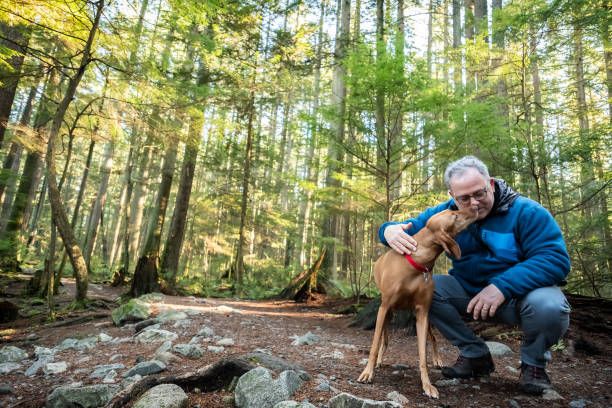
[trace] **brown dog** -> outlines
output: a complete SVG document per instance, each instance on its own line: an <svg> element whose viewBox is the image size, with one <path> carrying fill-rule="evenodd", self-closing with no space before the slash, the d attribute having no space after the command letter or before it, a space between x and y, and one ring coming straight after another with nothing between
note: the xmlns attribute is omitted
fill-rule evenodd
<svg viewBox="0 0 612 408"><path fill-rule="evenodd" d="M409 256L401 255L391 249L377 260L374 270L376 283L381 293L381 303L378 312L374 337L366 367L358 379L361 382L372 382L375 365L379 367L388 344L388 326L391 316L390 310L415 309L419 363L422 385L425 395L435 398L439 397L438 391L430 382L427 370L426 351L426 336L429 334L433 352L433 361L436 366L442 366L437 347L428 319L428 314L434 291L433 280L430 273L436 259L444 251L459 259L461 255L460 248L453 238L477 219L477 212L470 207L458 211L446 210L432 216L421 230L412 237L418 242L417 249Z"/></svg>

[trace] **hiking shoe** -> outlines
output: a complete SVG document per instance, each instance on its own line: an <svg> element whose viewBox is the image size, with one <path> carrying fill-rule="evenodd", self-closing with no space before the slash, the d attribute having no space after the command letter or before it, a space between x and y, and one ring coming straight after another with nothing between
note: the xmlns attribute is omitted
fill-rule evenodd
<svg viewBox="0 0 612 408"><path fill-rule="evenodd" d="M442 375L447 378L466 378L479 377L488 375L494 371L495 366L490 353L488 353L480 357L470 358L459 355L459 356L456 362L453 366L442 368Z"/></svg>
<svg viewBox="0 0 612 408"><path fill-rule="evenodd" d="M520 375L521 387L524 392L531 394L539 395L543 393L543 391L552 387L551 382L544 368L529 365L523 362L521 365L521 373Z"/></svg>

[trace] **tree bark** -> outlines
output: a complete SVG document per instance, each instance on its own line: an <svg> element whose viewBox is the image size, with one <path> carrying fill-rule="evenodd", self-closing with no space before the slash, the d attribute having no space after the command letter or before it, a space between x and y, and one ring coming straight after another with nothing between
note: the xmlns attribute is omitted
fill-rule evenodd
<svg viewBox="0 0 612 408"><path fill-rule="evenodd" d="M147 235L143 252L139 259L134 272L134 276L130 293L131 297L138 297L144 294L153 292L159 289L158 271L161 236L173 178L177 151L175 146L169 146L164 161L162 172L162 178L157 196L156 202L151 215L152 224Z"/></svg>
<svg viewBox="0 0 612 408"><path fill-rule="evenodd" d="M170 228L167 237L162 257L161 266L162 273L169 285L173 287L176 285L176 277L178 270L179 260L184 238L187 216L195 171L196 161L198 153L200 140L199 136L203 126L203 116L202 112L198 112L191 117L189 132L189 137L185 146L185 150L179 187Z"/></svg>
<svg viewBox="0 0 612 408"><path fill-rule="evenodd" d="M25 32L26 28L22 25L11 26L7 24L6 20L0 20L0 30L7 39L0 39L0 46L5 47L18 53L20 53L9 58L8 63L10 70L6 67L0 68L0 77L2 77L0 88L0 149L2 146L4 137L13 103L15 96L24 59L24 53L29 41L29 33Z"/></svg>
<svg viewBox="0 0 612 408"><path fill-rule="evenodd" d="M96 4L95 14L85 47L82 52L82 58L76 73L70 80L64 96L60 103L54 116L47 146L48 193L53 219L57 227L72 265L76 281L76 303L82 303L86 299L88 282L87 267L80 248L68 220L59 192L54 158L55 152L55 143L68 107L74 97L77 88L89 64L92 60L92 45L97 32L104 5L104 0L99 0Z"/></svg>
<svg viewBox="0 0 612 408"><path fill-rule="evenodd" d="M89 220L84 245L84 258L88 268L90 268L91 257L96 239L99 223L106 200L107 193L111 171L113 166L113 160L115 145L113 141L109 141L106 146L104 154L101 161L100 178L100 182L92 214Z"/></svg>
<svg viewBox="0 0 612 408"><path fill-rule="evenodd" d="M255 99L254 92L251 91L248 108L248 118L247 137L245 149L243 181L242 186L242 194L239 231L238 244L236 250L236 254L233 281L243 283L243 275L245 274L244 253L246 246L246 214L247 216L251 166L253 128L253 124L255 105L254 106Z"/></svg>

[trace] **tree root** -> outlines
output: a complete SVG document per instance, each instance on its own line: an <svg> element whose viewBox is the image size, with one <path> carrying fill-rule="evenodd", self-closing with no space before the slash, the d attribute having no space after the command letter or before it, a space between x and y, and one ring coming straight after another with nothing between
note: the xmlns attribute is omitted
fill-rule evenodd
<svg viewBox="0 0 612 408"><path fill-rule="evenodd" d="M208 392L220 390L230 385L235 377L241 376L256 367L243 360L231 358L229 359L223 359L200 369L194 372L189 372L177 375L171 375L164 377L148 376L126 388L115 396L106 406L106 408L119 408L140 397L145 392L151 388L160 384L175 384L181 387L186 392L191 392L194 388L198 388L203 392Z"/></svg>

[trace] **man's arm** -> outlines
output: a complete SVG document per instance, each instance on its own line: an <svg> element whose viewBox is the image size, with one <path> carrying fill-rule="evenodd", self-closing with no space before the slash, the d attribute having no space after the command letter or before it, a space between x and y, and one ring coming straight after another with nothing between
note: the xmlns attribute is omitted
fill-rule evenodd
<svg viewBox="0 0 612 408"><path fill-rule="evenodd" d="M426 224L428 219L433 215L448 208L453 204L453 199L434 207L430 207L420 214L415 218L406 220L404 223L392 222L384 223L379 230L379 238L382 244L390 247L400 254L409 254L416 250L417 242L410 236L415 234L423 228Z"/></svg>

